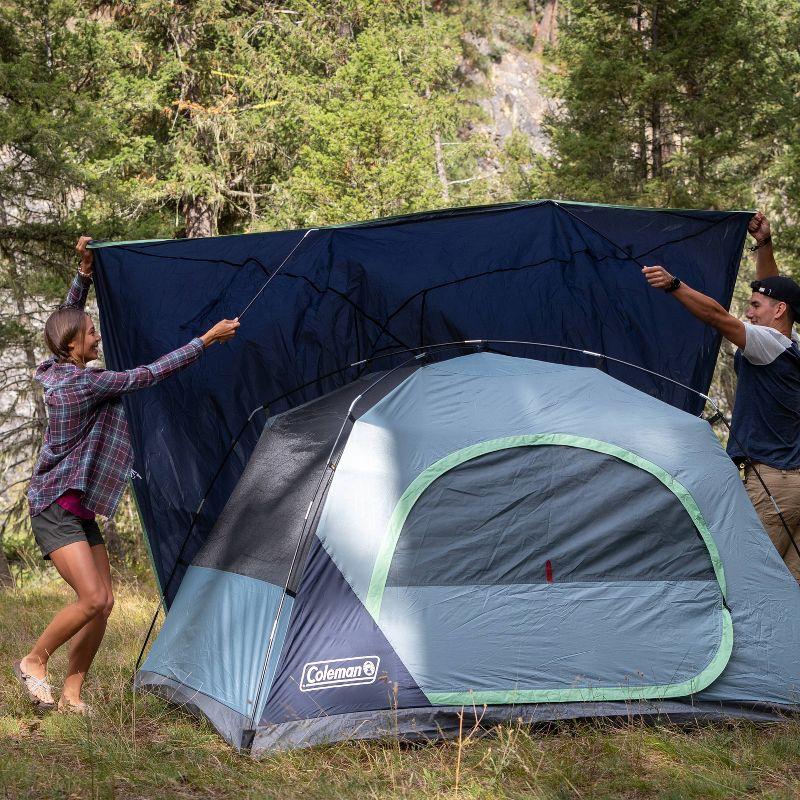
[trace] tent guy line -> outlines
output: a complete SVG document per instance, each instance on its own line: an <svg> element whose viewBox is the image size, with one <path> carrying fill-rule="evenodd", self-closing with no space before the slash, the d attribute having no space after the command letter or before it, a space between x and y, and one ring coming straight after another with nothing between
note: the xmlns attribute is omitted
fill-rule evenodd
<svg viewBox="0 0 800 800"><path fill-rule="evenodd" d="M240 320L273 279L277 275L298 249L302 243L310 234L319 229L315 228L310 228L304 234L277 268L237 316L238 319Z"/></svg>

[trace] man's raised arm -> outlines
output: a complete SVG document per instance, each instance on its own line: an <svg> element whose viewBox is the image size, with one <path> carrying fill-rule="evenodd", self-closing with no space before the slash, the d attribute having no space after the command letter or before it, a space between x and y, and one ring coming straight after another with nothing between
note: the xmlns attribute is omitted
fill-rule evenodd
<svg viewBox="0 0 800 800"><path fill-rule="evenodd" d="M748 231L755 241L754 247L756 255L756 279L761 280L768 277L779 275L779 273L773 250L770 225L764 214L759 211L753 216L748 225Z"/></svg>
<svg viewBox="0 0 800 800"><path fill-rule="evenodd" d="M739 348L745 348L746 331L744 324L730 313L715 300L689 287L684 283L674 277L661 266L644 267L642 271L651 287L667 291L673 293L675 298L694 316L701 321L713 327L729 341Z"/></svg>

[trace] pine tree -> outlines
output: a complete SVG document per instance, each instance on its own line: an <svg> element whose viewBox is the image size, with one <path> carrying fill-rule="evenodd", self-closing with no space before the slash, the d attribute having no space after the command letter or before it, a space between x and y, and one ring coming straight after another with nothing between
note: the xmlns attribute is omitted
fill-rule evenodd
<svg viewBox="0 0 800 800"><path fill-rule="evenodd" d="M77 231L81 224L80 205L90 183L82 161L98 147L98 129L91 124L91 105L83 91L92 78L87 66L86 47L74 24L82 12L76 3L35 0L25 4L4 4L0 9L0 148L0 292L3 301L0 310L0 389L3 401L0 410L0 465L3 478L0 488L0 538L4 539L27 524L24 489L47 422L41 388L32 381L32 373L42 354L40 330L44 315L63 289ZM10 581L4 554L0 561L0 583Z"/></svg>
<svg viewBox="0 0 800 800"><path fill-rule="evenodd" d="M318 90L319 100L308 108L304 122L306 143L300 150L293 172L281 186L276 216L285 224L323 224L395 214L439 206L449 194L446 166L442 152L441 137L454 136L455 120L440 101L439 92L457 66L456 52L441 49L435 62L425 51L425 36L437 34L429 28L395 28L389 33L379 27L371 27L357 35L351 56Z"/></svg>
<svg viewBox="0 0 800 800"><path fill-rule="evenodd" d="M132 236L173 235L208 236L242 229L258 217L257 205L280 164L277 108L283 103L284 76L279 54L270 47L287 17L269 6L255 3L230 4L217 0L183 1L145 0L138 2L106 4L107 17L98 29L98 44L104 55L98 78L98 101L110 139L106 157L93 163L98 175L108 175L108 192L99 195L89 213L98 218L110 214L123 221Z"/></svg>
<svg viewBox="0 0 800 800"><path fill-rule="evenodd" d="M557 195L580 199L670 206L735 207L752 203L751 180L759 165L751 146L771 101L772 83L770 49L780 22L752 0L720 0L714 3L696 3L689 0L655 0L633 4L619 0L568 0L568 20L561 28L557 55L561 72L553 88L562 101L561 113L552 118L550 128L554 150L550 186Z"/></svg>
<svg viewBox="0 0 800 800"><path fill-rule="evenodd" d="M369 11L347 26L348 38L342 60L325 79L307 83L303 107L294 114L303 142L289 176L276 188L275 221L281 225L321 224L389 215L470 201L471 189L462 178L473 169L482 144L470 142L465 130L468 117L476 112L469 99L453 92L460 80L462 19L440 3L434 13L424 3L361 3Z"/></svg>

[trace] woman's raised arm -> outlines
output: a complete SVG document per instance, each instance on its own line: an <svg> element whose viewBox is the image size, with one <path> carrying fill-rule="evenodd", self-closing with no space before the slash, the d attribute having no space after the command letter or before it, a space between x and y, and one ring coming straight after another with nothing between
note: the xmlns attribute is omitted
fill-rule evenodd
<svg viewBox="0 0 800 800"><path fill-rule="evenodd" d="M161 357L151 364L124 371L100 370L87 370L87 377L92 394L99 400L103 400L153 385L196 361L205 348L216 342L224 342L234 337L239 324L238 319L220 321L202 336L191 340L188 344Z"/></svg>
<svg viewBox="0 0 800 800"><path fill-rule="evenodd" d="M81 236L76 245L76 251L81 255L78 270L70 286L63 306L71 307L84 308L92 280L93 270L93 252L87 248L92 239L90 236Z"/></svg>

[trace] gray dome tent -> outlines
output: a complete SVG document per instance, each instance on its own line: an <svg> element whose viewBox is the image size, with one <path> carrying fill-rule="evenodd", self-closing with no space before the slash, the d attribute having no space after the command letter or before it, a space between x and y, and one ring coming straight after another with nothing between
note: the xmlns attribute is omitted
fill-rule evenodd
<svg viewBox="0 0 800 800"><path fill-rule="evenodd" d="M137 678L137 685L203 713L231 743L254 752L358 737L434 737L454 732L459 712L466 706L489 724L507 719L541 720L586 716L655 714L765 718L796 707L800 698L800 590L776 553L753 510L734 466L705 422L592 369L479 352L439 362L418 358L388 372L366 375L336 391L270 419L242 477L208 539L188 568L168 617Z"/></svg>

